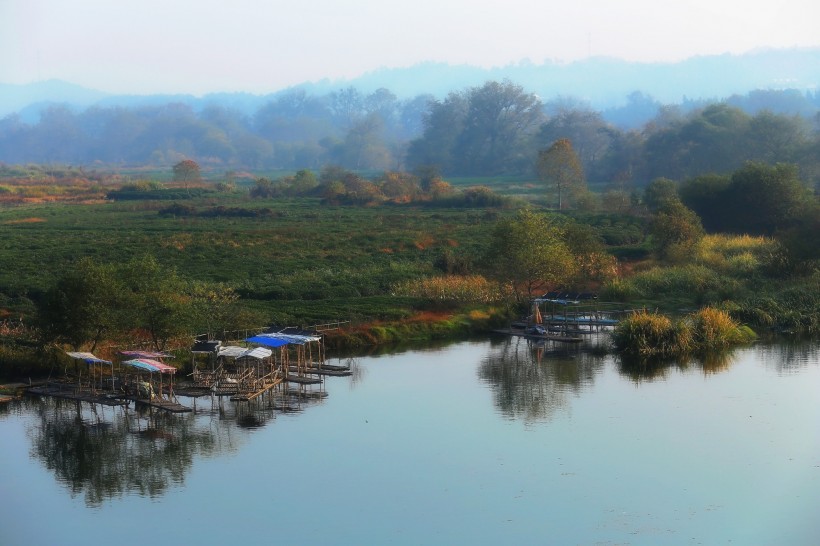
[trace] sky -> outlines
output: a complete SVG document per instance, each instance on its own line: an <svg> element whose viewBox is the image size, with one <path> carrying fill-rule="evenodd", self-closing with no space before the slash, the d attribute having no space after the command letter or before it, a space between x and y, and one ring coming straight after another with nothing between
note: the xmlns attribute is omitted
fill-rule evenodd
<svg viewBox="0 0 820 546"><path fill-rule="evenodd" d="M820 3L816 0L687 0L683 2L661 2L657 0L505 0L480 2L473 0L211 0L0 0L0 83L22 84L56 78L110 93L184 93L233 92L268 93L306 82L347 80L381 68L401 68L428 61L473 65L488 68L524 62L570 63L597 55L641 62L673 62L697 55L739 54L763 48L820 47Z"/></svg>

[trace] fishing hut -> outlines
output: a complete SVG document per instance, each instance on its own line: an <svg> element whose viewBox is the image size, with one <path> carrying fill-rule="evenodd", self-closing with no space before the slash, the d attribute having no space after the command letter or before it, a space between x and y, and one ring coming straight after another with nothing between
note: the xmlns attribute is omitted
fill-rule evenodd
<svg viewBox="0 0 820 546"><path fill-rule="evenodd" d="M131 358L123 361L122 365L129 368L134 372L125 378L124 384L125 398L136 403L176 413L189 412L191 408L179 404L174 393L173 382L177 369L159 360L171 356L163 353L136 351L120 351L122 355Z"/></svg>
<svg viewBox="0 0 820 546"><path fill-rule="evenodd" d="M219 349L219 358L222 362L213 383L213 391L218 394L231 395L232 400L246 401L254 399L282 382L284 375L281 369L277 364L271 349L264 347L247 348L235 346L226 346Z"/></svg>
<svg viewBox="0 0 820 546"><path fill-rule="evenodd" d="M118 379L114 376L113 362L99 358L89 352L66 352L76 363L83 362L86 366L86 373L82 374L82 367L78 371L76 381L49 381L42 385L31 387L26 391L32 394L107 405L111 406L122 405L126 402L118 398L117 389L119 385Z"/></svg>
<svg viewBox="0 0 820 546"><path fill-rule="evenodd" d="M269 330L246 339L249 342L280 349L280 361L283 369L286 373L285 381L306 385L321 383L321 379L317 376L321 375L324 367L325 355L322 337L314 332L291 328L283 329Z"/></svg>

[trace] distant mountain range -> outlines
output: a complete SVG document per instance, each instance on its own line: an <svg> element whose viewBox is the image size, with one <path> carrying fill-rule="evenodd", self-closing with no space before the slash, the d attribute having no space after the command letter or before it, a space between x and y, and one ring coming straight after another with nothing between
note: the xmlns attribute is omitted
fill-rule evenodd
<svg viewBox="0 0 820 546"><path fill-rule="evenodd" d="M53 80L21 85L0 83L0 118L18 112L25 121L36 120L41 108L58 102L81 110L90 106L134 106L180 102L196 108L215 103L230 107L244 113L251 113L279 93L300 88L310 94L322 95L351 86L365 93L385 87L402 99L428 93L438 97L492 80L507 79L538 95L545 101L565 97L583 101L599 111L625 104L627 95L639 91L664 104L677 104L690 100L717 100L759 89L789 89L817 93L820 88L820 48L793 49L762 50L740 55L699 56L675 63L637 63L602 57L593 58L568 64L551 63L535 64L526 62L490 69L441 63L424 63L406 68L383 68L350 80L326 80L298 85L269 95L256 95L248 93L214 93L199 97L191 95L112 95L63 81Z"/></svg>

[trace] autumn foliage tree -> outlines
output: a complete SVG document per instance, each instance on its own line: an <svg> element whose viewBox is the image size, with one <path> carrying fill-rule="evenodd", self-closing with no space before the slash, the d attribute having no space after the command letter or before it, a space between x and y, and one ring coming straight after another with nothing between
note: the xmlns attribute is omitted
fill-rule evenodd
<svg viewBox="0 0 820 546"><path fill-rule="evenodd" d="M187 191L190 183L201 180L201 172L198 163L189 159L181 161L173 166L173 181L182 182Z"/></svg>
<svg viewBox="0 0 820 546"><path fill-rule="evenodd" d="M559 210L564 207L563 195L568 192L580 192L584 187L584 176L581 163L569 139L564 138L555 141L550 147L540 151L538 155L536 167L539 177L550 188L554 189L557 193Z"/></svg>

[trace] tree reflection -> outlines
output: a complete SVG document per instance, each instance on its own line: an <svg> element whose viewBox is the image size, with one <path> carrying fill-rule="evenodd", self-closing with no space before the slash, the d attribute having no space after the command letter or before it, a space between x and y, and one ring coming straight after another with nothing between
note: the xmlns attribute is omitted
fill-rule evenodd
<svg viewBox="0 0 820 546"><path fill-rule="evenodd" d="M587 347L563 347L556 344L538 344L523 338L510 338L494 346L478 368L479 377L493 387L494 403L504 416L510 418L521 418L528 422L550 420L557 411L567 405L569 395L577 393L592 384L595 376L602 371L605 359L590 352Z"/></svg>
<svg viewBox="0 0 820 546"><path fill-rule="evenodd" d="M774 368L779 373L783 374L796 372L812 363L813 364L820 362L820 346L816 339L806 338L781 338L776 343L768 344L761 344L756 346L761 360L768 367Z"/></svg>
<svg viewBox="0 0 820 546"><path fill-rule="evenodd" d="M271 391L249 402L232 402L221 396L199 401L195 413L173 414L158 410L109 407L45 397L29 402L39 418L39 425L30 434L32 441L32 453L67 486L73 496L84 495L86 504L97 507L110 498L131 494L155 498L162 495L174 484L182 484L196 457L235 451L245 435L239 429L258 429L274 419L277 413L302 411L310 405L322 403L328 393L324 390L301 387Z"/></svg>
<svg viewBox="0 0 820 546"><path fill-rule="evenodd" d="M161 496L170 484L182 482L196 455L208 455L214 452L215 445L214 434L210 429L197 429L194 414L181 416L155 412L147 417L124 408L101 408L78 403L44 398L39 401L40 426L33 433L33 454L40 458L48 469L54 471L58 479L69 487L72 495L84 494L86 503L91 506L98 506L107 499L130 493L153 497Z"/></svg>

